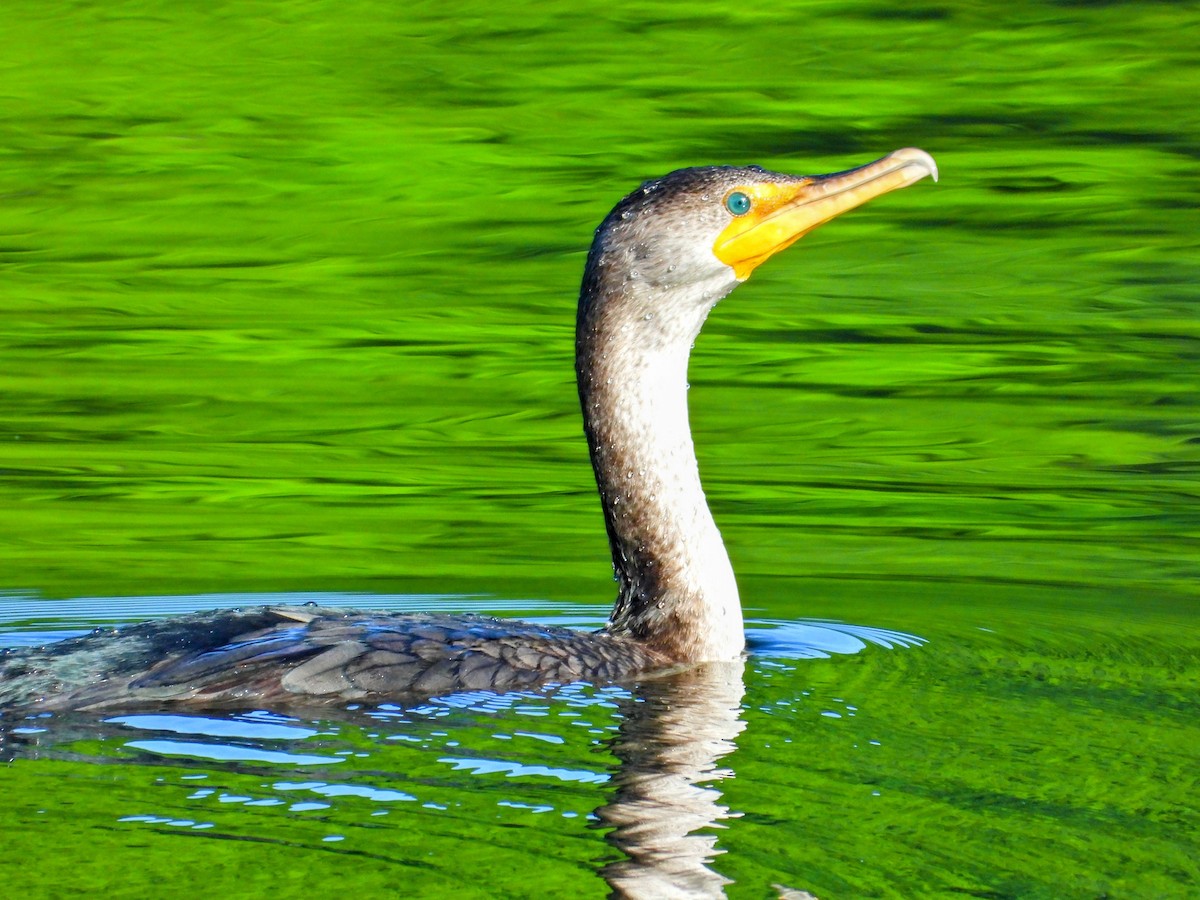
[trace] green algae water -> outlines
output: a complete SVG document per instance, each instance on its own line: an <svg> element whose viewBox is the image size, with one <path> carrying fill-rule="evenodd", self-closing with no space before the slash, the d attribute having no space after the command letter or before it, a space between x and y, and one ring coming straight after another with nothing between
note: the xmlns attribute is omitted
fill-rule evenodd
<svg viewBox="0 0 1200 900"><path fill-rule="evenodd" d="M1195 3L1054 3L536 4L500 12L494 4L29 2L6 3L0 67L0 644L15 645L188 609L297 601L498 613L598 626L612 597L606 542L579 422L572 370L574 302L592 228L639 181L687 164L750 163L801 174L842 170L911 144L933 153L943 174L835 220L765 266L712 314L692 361L692 422L708 494L739 576L753 650L745 665L639 686L572 685L531 694L439 698L425 705L298 714L167 715L160 711L8 722L0 779L0 878L14 897L156 896L173 884L195 897L417 896L720 896L1079 898L1200 896L1200 389L1200 66Z"/></svg>

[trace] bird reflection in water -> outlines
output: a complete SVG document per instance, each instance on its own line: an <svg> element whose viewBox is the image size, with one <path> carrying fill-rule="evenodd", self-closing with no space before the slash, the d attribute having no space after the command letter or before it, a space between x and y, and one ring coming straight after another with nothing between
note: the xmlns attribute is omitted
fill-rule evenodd
<svg viewBox="0 0 1200 900"><path fill-rule="evenodd" d="M626 857L605 866L602 873L616 896L633 898L720 897L729 880L708 866L719 852L711 828L738 814L723 804L721 791L712 784L735 775L718 763L736 748L735 740L745 727L742 711L744 661L705 664L671 676L647 682L622 706L623 722L611 748L621 765L614 777L616 789L610 802L596 812L599 819L612 828L607 840Z"/></svg>
<svg viewBox="0 0 1200 900"><path fill-rule="evenodd" d="M742 711L744 661L706 664L636 685L617 701L616 733L607 746L618 762L608 781L608 799L593 815L622 858L605 863L599 872L617 898L721 897L729 880L709 866L720 852L711 829L737 815L722 803L722 794L714 784L735 774L719 762L735 749L735 741L745 728ZM414 721L414 710L391 705L385 710L319 710L319 718L298 714L279 716L261 711L247 714L165 715L159 709L100 719L99 714L67 713L11 718L0 716L0 751L3 759L78 760L80 742L114 739L114 759L97 759L97 763L128 763L130 749L158 763L160 755L211 756L204 768L235 772L245 765L277 770L293 780L296 764L317 764L331 794L368 790L356 777L339 782L327 763L340 761L309 741L338 733L383 732L379 724ZM396 793L411 800L419 788L399 773L369 790ZM452 695L431 702L471 713L488 704L480 695L468 698ZM532 702L529 693L490 696L498 708ZM233 822L203 833L214 838L237 837ZM454 714L438 718L438 729L456 737ZM283 743L244 739L254 733L293 738ZM128 729L153 733L153 740L128 740ZM164 740L164 728L177 728L175 740ZM459 783L455 789L470 792L473 785ZM469 732L474 720L466 718L461 727ZM439 756L448 742L431 747ZM246 756L247 747L256 744L261 748ZM461 707L466 698L474 702L467 710Z"/></svg>
<svg viewBox="0 0 1200 900"><path fill-rule="evenodd" d="M455 693L409 703L336 709L329 707L281 712L182 711L159 705L120 713L0 713L0 761L19 757L81 761L79 747L90 747L95 763L112 765L183 758L234 783L245 765L284 775L284 782L295 782L297 765L326 781L300 780L323 796L369 796L382 803L430 802L452 796L455 807L485 806L474 819L486 835L498 778L525 774L530 799L573 819L589 813L618 857L601 862L599 872L615 896L632 898L721 897L730 880L721 874L719 836L723 824L743 814L723 803L721 783L738 775L728 759L744 729L745 660L706 664L617 688L578 683L539 691ZM925 644L922 637L897 631L833 622L756 620L748 630L749 646L764 664L858 653L869 647L899 649ZM610 737L579 746L555 763L535 745L480 743L478 730L519 733L532 723L520 714L579 716L582 707L602 716L594 722L571 718L571 725L588 724L590 734L608 728ZM554 780L545 781L548 764L573 783L603 785L604 801L599 807L576 806L579 795L555 794ZM369 781L359 769L339 777L337 746L376 756ZM416 777L412 766L432 761L482 775L482 779ZM240 835L245 824L216 817L209 837L262 839L261 833ZM380 835L379 856L407 866L406 846ZM297 785L272 782L275 793L257 800L287 809ZM135 792L141 812L161 808L162 790L155 790L156 800ZM802 900L809 894L777 884L778 897ZM550 736L555 744L574 743L575 727ZM617 764L596 766L597 748L611 753ZM402 827L422 831L422 818L409 816ZM302 831L293 848L311 848ZM461 746L475 750L455 750L449 759L445 748ZM403 759L392 755L403 745ZM166 808L179 816L178 804Z"/></svg>

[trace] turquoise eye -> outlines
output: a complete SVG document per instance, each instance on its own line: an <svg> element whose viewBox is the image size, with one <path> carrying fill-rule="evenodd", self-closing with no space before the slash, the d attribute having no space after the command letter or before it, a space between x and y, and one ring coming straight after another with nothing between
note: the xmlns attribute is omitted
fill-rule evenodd
<svg viewBox="0 0 1200 900"><path fill-rule="evenodd" d="M752 205L750 197L744 193L739 191L735 191L726 196L725 205L729 212L734 215L739 216L748 212Z"/></svg>

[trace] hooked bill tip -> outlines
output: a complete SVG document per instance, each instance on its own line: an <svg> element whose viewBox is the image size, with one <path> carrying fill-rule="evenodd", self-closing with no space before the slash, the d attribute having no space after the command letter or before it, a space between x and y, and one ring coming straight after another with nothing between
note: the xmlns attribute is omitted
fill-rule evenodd
<svg viewBox="0 0 1200 900"><path fill-rule="evenodd" d="M919 148L910 147L898 150L890 154L890 158L909 164L920 166L926 170L933 181L937 182L939 178L938 166L932 156Z"/></svg>

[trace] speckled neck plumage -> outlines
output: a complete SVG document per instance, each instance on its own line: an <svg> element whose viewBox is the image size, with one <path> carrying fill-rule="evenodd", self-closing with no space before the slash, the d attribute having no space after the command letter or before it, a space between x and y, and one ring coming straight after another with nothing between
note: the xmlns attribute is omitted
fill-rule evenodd
<svg viewBox="0 0 1200 900"><path fill-rule="evenodd" d="M687 371L690 350L710 309L738 284L728 267L713 268L712 277L684 282L673 279L679 253L661 233L649 233L650 222L643 226L636 194L620 205L598 230L584 277L577 322L576 365L586 435L603 507L619 594L607 629L609 633L629 635L679 661L736 659L745 646L740 604L731 564L703 494L688 420ZM691 234L679 234L679 242L695 241Z"/></svg>

